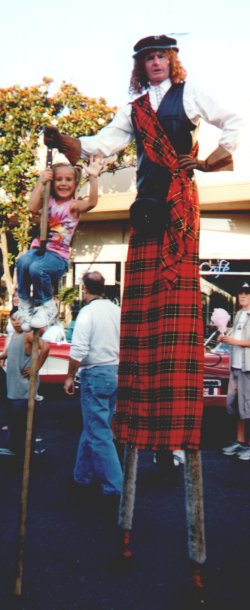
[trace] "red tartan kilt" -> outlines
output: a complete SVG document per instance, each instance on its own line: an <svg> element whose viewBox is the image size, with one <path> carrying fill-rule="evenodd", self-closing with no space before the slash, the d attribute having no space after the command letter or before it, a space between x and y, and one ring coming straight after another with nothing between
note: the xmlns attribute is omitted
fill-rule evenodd
<svg viewBox="0 0 250 610"><path fill-rule="evenodd" d="M114 426L115 437L122 443L130 443L140 449L171 449L184 448L197 449L200 445L201 422L203 409L203 363L204 357L202 311L199 274L198 239L189 241L186 256L178 265L178 279L171 289L162 274L161 256L162 244L155 239L144 241L137 241L135 232L131 230L122 307L118 402Z"/></svg>

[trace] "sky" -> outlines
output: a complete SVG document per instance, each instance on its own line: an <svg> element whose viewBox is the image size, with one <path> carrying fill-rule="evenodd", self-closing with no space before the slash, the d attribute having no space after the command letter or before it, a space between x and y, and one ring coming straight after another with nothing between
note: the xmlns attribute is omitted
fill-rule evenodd
<svg viewBox="0 0 250 610"><path fill-rule="evenodd" d="M121 2L113 0L45 0L41 3L28 0L14 0L4 3L1 9L1 29L0 46L1 66L0 87L5 88L17 84L24 86L39 84L44 76L52 78L51 92L57 90L63 81L74 84L87 97L104 97L109 105L119 107L127 102L130 76L133 63L132 56L134 44L143 36L175 33L180 51L179 57L187 70L189 78L213 94L216 99L241 112L247 123L250 105L250 83L249 70L250 48L249 26L250 20L250 6L247 0L210 0L206 2L199 0L136 0Z"/></svg>

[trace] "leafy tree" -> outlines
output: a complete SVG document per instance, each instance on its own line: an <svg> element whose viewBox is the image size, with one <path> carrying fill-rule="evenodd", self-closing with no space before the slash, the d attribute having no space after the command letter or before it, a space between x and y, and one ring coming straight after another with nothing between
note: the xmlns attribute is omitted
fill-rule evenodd
<svg viewBox="0 0 250 610"><path fill-rule="evenodd" d="M52 79L44 78L42 84L22 88L18 85L5 89L0 89L0 278L3 272L8 292L11 297L15 287L15 281L13 275L15 254L23 252L28 246L30 237L30 218L27 205L30 193L34 186L40 171L40 163L39 152L41 148L43 126L51 124L55 125L63 132L73 136L88 135L95 134L113 118L116 108L109 108L104 98L96 99L85 97L74 85L63 83L55 95L50 95L49 89ZM134 164L135 158L134 147L130 146L119 154L116 159L107 165L104 171L113 171Z"/></svg>

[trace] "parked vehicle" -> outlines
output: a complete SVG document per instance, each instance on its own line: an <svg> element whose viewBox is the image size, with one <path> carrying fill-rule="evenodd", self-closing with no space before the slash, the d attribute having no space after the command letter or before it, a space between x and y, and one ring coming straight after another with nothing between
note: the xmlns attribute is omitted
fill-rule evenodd
<svg viewBox="0 0 250 610"><path fill-rule="evenodd" d="M206 407L225 407L230 367L230 349L228 345L220 343L210 350L206 345L205 350L204 392L204 403ZM68 370L68 363L70 347L70 343L66 342L58 343L49 342L50 348L48 357L40 371L40 380L42 384L63 384ZM0 352L3 349L6 337L5 334L0 337Z"/></svg>
<svg viewBox="0 0 250 610"><path fill-rule="evenodd" d="M50 347L48 356L45 362L39 372L40 382L44 384L63 384L68 370L69 353L70 349L70 343L63 342L65 343L49 343Z"/></svg>
<svg viewBox="0 0 250 610"><path fill-rule="evenodd" d="M228 344L218 343L215 347L210 350L205 347L205 359L204 382L204 403L206 407L226 407L226 400L228 385L230 370L230 347Z"/></svg>
<svg viewBox="0 0 250 610"><path fill-rule="evenodd" d="M68 364L70 347L70 343L66 342L62 342L58 343L48 342L50 347L48 356L39 373L40 379L41 384L59 384L63 383L67 373L68 369ZM6 335L0 335L0 351L3 351L6 339Z"/></svg>

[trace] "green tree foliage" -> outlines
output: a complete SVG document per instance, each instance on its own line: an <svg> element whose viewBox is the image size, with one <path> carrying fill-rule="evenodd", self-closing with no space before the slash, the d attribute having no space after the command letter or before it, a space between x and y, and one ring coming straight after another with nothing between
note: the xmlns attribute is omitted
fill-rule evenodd
<svg viewBox="0 0 250 610"><path fill-rule="evenodd" d="M27 205L30 193L34 186L40 172L38 156L39 145L41 144L43 127L51 124L58 127L61 132L74 136L95 134L113 118L116 108L109 108L104 98L94 99L88 98L78 91L76 87L70 84L63 83L57 93L50 95L51 78L44 78L42 84L22 88L17 85L7 89L0 89L0 244L2 263L5 262L5 278L7 266L10 267L16 253L8 251L6 256L6 239L9 244L8 235L11 232L20 253L29 245L29 217ZM108 165L107 171L113 171L134 164L135 158L133 146L129 146L126 151L122 151L113 162Z"/></svg>

